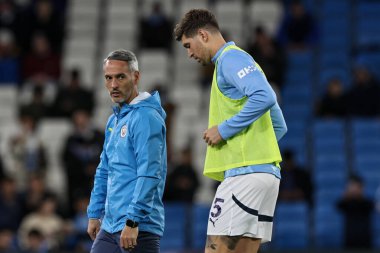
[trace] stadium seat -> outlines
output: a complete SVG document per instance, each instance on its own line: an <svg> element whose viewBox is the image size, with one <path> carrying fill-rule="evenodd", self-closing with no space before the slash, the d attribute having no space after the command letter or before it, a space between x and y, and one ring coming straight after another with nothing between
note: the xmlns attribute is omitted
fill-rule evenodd
<svg viewBox="0 0 380 253"><path fill-rule="evenodd" d="M289 69L285 75L285 82L290 84L299 83L309 83L309 79L310 81L312 78L311 70L303 69L295 69L291 70Z"/></svg>
<svg viewBox="0 0 380 253"><path fill-rule="evenodd" d="M279 202L276 207L274 224L273 231L273 243L275 248L288 249L303 249L307 248L309 241L309 217L308 206L306 202L297 202L291 203ZM294 219L295 216L298 219Z"/></svg>
<svg viewBox="0 0 380 253"><path fill-rule="evenodd" d="M285 105L285 103L282 107L282 109L284 116L287 120L295 120L297 119L302 121L310 119L310 118L312 114L312 109L310 106L306 105L301 105L297 104Z"/></svg>
<svg viewBox="0 0 380 253"><path fill-rule="evenodd" d="M279 142L280 150L282 151L286 150L290 150L294 153L296 162L302 166L306 165L307 157L307 150L304 148L308 145L306 145L306 140L304 137L300 136L296 136L292 137L290 136L286 136Z"/></svg>
<svg viewBox="0 0 380 253"><path fill-rule="evenodd" d="M275 35L278 30L278 26L280 22L283 15L283 9L281 3L277 1L252 1L249 7L249 14L250 12L249 19L251 28L257 25L257 24L261 24L271 35Z"/></svg>
<svg viewBox="0 0 380 253"><path fill-rule="evenodd" d="M327 204L325 205L319 204L315 206L314 215L314 238L315 246L319 248L334 249L341 248L343 245L343 231L344 227L342 215L338 212L334 204Z"/></svg>
<svg viewBox="0 0 380 253"><path fill-rule="evenodd" d="M373 223L373 244L374 248L379 249L380 249L380 215L378 212L374 212L373 216L373 220L372 225Z"/></svg>
<svg viewBox="0 0 380 253"><path fill-rule="evenodd" d="M308 106L311 106L311 102L313 101L312 96L312 88L305 84L300 86L298 85L288 86L284 87L282 95L282 103L287 105L292 104L300 104Z"/></svg>
<svg viewBox="0 0 380 253"><path fill-rule="evenodd" d="M333 49L336 44L340 43L344 43L344 41L348 39L343 37L342 38L338 37L332 37L330 38L335 39L338 41L334 45L332 41L331 49L333 50L328 50L324 50L328 52L322 52L319 57L319 65L320 63L322 69L328 68L332 65L343 69L349 69L350 60L350 56L348 51L343 50L339 50Z"/></svg>
<svg viewBox="0 0 380 253"><path fill-rule="evenodd" d="M362 139L363 138L368 139L368 138L372 139L376 139L380 138L380 120L376 119L360 119L358 118L351 121L351 125L352 133L353 137Z"/></svg>
<svg viewBox="0 0 380 253"><path fill-rule="evenodd" d="M324 188L316 186L314 190L314 202L316 207L323 205L335 205L335 204L340 197L342 197L345 187L341 184L337 184L335 185L331 185L328 187L324 187Z"/></svg>
<svg viewBox="0 0 380 253"><path fill-rule="evenodd" d="M191 226L192 228L192 242L191 244L194 249L203 249L205 246L205 244L207 236L207 228L209 215L210 207L211 206L199 204L194 204L192 210Z"/></svg>
<svg viewBox="0 0 380 253"><path fill-rule="evenodd" d="M215 9L215 14L220 26L223 27L223 31L227 33L230 38L240 45L244 41L242 36L243 34L241 29L242 25L241 19L236 17L243 17L244 6L241 1L221 1L216 4Z"/></svg>
<svg viewBox="0 0 380 253"><path fill-rule="evenodd" d="M343 120L335 119L330 119L326 120L322 119L320 120L316 120L313 125L313 133L314 137L318 138L326 135L330 138L340 138L338 139L344 138L345 134L345 123Z"/></svg>
<svg viewBox="0 0 380 253"><path fill-rule="evenodd" d="M144 70L144 74L140 76L141 78L140 82L142 90L150 91L155 85L159 84L167 88L168 84L169 60L169 55L167 51L163 49L144 49L139 52L139 60L140 68Z"/></svg>
<svg viewBox="0 0 380 253"><path fill-rule="evenodd" d="M345 187L347 180L347 172L343 170L335 170L335 168L332 168L328 171L321 171L315 170L313 174L314 187L319 188L335 188L335 187L339 188L339 187L343 189Z"/></svg>
<svg viewBox="0 0 380 253"><path fill-rule="evenodd" d="M332 153L333 154L328 154L322 153L324 154L314 154L314 163L313 161L314 169L315 173L324 172L329 172L330 170L339 171L347 171L348 169L347 158L346 158L344 153L340 154Z"/></svg>
<svg viewBox="0 0 380 253"><path fill-rule="evenodd" d="M172 203L164 203L165 209L165 227L164 234L161 240L160 245L162 250L177 250L177 251L185 249L185 236L186 228L185 224L187 217L187 206L183 203Z"/></svg>
<svg viewBox="0 0 380 253"><path fill-rule="evenodd" d="M322 154L331 153L335 153L344 154L345 152L345 143L344 139L333 138L325 137L320 137L318 138L314 138L313 147L314 153Z"/></svg>
<svg viewBox="0 0 380 253"><path fill-rule="evenodd" d="M314 154L325 154L336 153L344 155L345 151L346 138L345 137L345 125L343 121L337 120L317 120L314 124L312 129L313 145Z"/></svg>
<svg viewBox="0 0 380 253"><path fill-rule="evenodd" d="M373 1L369 0L365 1L360 1L356 7L356 17L376 16L378 16L380 12L380 4L378 1Z"/></svg>
<svg viewBox="0 0 380 253"><path fill-rule="evenodd" d="M287 56L288 62L287 61L288 67L289 69L298 68L305 69L309 69L312 67L313 61L313 53L310 51L298 51L294 52L288 52Z"/></svg>
<svg viewBox="0 0 380 253"><path fill-rule="evenodd" d="M357 138L353 139L353 151L354 155L358 157L362 157L367 155L374 156L378 155L380 152L380 139L378 139L371 137L373 139L369 139L369 136L368 138L361 139L363 138Z"/></svg>

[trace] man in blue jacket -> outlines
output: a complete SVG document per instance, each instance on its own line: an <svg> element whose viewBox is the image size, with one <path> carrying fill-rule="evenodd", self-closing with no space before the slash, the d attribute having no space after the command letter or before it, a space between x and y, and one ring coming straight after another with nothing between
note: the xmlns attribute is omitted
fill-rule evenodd
<svg viewBox="0 0 380 253"><path fill-rule="evenodd" d="M110 53L104 61L103 67L106 87L112 100L117 105L113 108L114 114L109 117L105 132L105 140L100 162L96 171L95 179L88 210L88 233L94 242L91 251L92 253L115 252L121 252L128 250L134 253L138 252L151 253L159 252L159 241L164 229L164 210L162 199L167 169L166 131L164 119L166 115L161 105L158 93L137 92L140 75L138 68L138 62L134 53L126 50L118 50Z"/></svg>

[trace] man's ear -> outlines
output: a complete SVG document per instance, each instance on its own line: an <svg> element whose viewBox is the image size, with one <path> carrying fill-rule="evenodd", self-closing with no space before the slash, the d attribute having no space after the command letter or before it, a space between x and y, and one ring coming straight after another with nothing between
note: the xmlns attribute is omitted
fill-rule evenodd
<svg viewBox="0 0 380 253"><path fill-rule="evenodd" d="M200 38L203 42L208 42L209 38L209 32L204 29L199 29L198 32L198 34Z"/></svg>
<svg viewBox="0 0 380 253"><path fill-rule="evenodd" d="M140 76L140 72L138 71L134 71L133 74L133 81L134 85L137 85L139 82Z"/></svg>

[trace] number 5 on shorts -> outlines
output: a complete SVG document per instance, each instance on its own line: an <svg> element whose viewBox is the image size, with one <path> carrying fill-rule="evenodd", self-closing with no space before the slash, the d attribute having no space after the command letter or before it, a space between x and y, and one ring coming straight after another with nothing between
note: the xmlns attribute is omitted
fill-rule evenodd
<svg viewBox="0 0 380 253"><path fill-rule="evenodd" d="M214 209L216 209L216 212L212 211L211 212L211 216L214 218L218 217L221 214L222 210L221 206L217 203L221 202L219 203L224 203L224 199L220 198L216 198L214 202L213 210Z"/></svg>

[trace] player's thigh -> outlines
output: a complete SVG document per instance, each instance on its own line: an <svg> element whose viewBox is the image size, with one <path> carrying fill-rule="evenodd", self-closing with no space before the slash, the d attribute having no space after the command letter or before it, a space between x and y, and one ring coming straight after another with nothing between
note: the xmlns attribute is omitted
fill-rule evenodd
<svg viewBox="0 0 380 253"><path fill-rule="evenodd" d="M118 242L116 242L112 235L103 230L100 230L96 237L94 241L91 249L91 253L101 253L108 252L112 253L121 252L119 247Z"/></svg>
<svg viewBox="0 0 380 253"><path fill-rule="evenodd" d="M160 251L160 237L157 235L147 232L140 232L137 239L137 245L134 250L130 251L132 253L159 253Z"/></svg>
<svg viewBox="0 0 380 253"><path fill-rule="evenodd" d="M207 235L207 241L205 249L205 253L256 253L260 247L261 239L239 236L227 236L211 235Z"/></svg>

